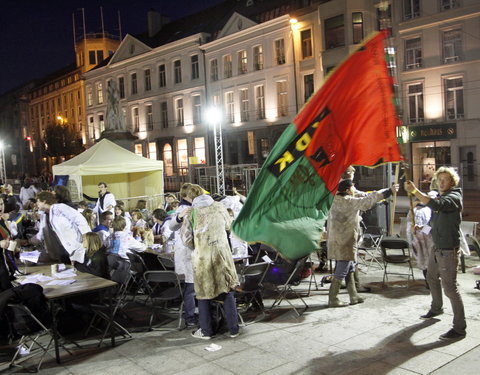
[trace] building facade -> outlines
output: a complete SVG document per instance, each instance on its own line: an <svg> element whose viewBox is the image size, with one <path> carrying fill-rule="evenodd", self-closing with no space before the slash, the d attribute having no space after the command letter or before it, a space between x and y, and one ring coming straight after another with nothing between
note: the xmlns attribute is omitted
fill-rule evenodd
<svg viewBox="0 0 480 375"><path fill-rule="evenodd" d="M402 0L396 1L333 0L325 1L233 2L225 2L208 12L224 12L209 15L218 22L204 22L201 13L190 18L190 32L184 32L185 23L171 23L148 38L127 36L118 50L108 63L85 74L86 88L88 144L98 139L104 127L106 105L98 87L105 88L110 80L115 80L118 85L127 126L139 139L134 149L138 154L165 161L166 179L206 172L198 168L202 165L211 166L215 164L215 149L208 108L215 107L222 112L223 154L225 165L261 166L277 139L312 93L318 89L330 72L358 47L363 40L376 30L387 29L391 34L386 46L391 58L389 66L397 84L398 109L403 125L399 130L399 139L403 140L402 152L412 167L412 179L424 189L428 186L433 170L441 165L451 165L458 169L465 189L478 189L478 164L476 160L479 140L478 76L480 5L476 0ZM387 181L385 170L360 168L359 175L362 188L383 186ZM179 36L166 38L166 34Z"/></svg>

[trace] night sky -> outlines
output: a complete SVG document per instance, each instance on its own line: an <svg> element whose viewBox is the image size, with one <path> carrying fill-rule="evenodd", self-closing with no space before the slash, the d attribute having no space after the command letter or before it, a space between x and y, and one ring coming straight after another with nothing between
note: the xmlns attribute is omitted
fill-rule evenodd
<svg viewBox="0 0 480 375"><path fill-rule="evenodd" d="M32 79L40 78L74 62L72 14L75 14L77 34L81 34L81 8L85 8L86 32L101 32L100 7L103 7L103 17L106 32L118 35L118 11L120 11L123 37L128 33L133 35L145 32L147 28L147 11L152 8L169 17L173 20L198 11L212 5L222 2L222 0L128 0L87 0L0 0L0 39L2 50L0 54L0 95Z"/></svg>

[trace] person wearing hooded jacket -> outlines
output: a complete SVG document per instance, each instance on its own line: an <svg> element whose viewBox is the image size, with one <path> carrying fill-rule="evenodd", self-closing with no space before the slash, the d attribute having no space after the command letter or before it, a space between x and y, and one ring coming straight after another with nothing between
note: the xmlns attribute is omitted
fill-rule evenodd
<svg viewBox="0 0 480 375"><path fill-rule="evenodd" d="M356 266L357 256L357 245L358 235L360 228L359 224L361 219L359 212L367 210L374 206L378 201L388 198L393 192L398 190L398 184L389 189L385 189L373 192L364 196L355 196L354 186L352 180L348 179L340 182L329 213L327 224L327 230L328 236L327 243L328 259L332 259L336 261L336 266L335 271L329 291L329 299L328 303L329 307L343 307L348 305L339 301L338 295L343 279L346 279L347 288L350 299L350 305L352 305L364 302L364 299L358 295L355 283L354 274Z"/></svg>
<svg viewBox="0 0 480 375"><path fill-rule="evenodd" d="M185 212L181 233L183 242L193 249L192 262L194 274L194 285L199 308L199 322L200 328L192 333L193 338L210 339L215 335L212 325L210 306L212 300L218 300L223 301L224 310L230 337L237 337L239 333L238 316L233 289L239 284L237 275L228 239L228 233L232 220L226 208L220 202L215 202L211 196L203 193L203 189L197 185L192 185L187 193L187 197L192 200L192 207Z"/></svg>
<svg viewBox="0 0 480 375"><path fill-rule="evenodd" d="M433 249L430 253L427 266L427 280L432 298L431 306L428 312L420 317L422 319L431 319L443 313L442 287L445 294L450 300L453 312L453 328L438 338L442 340L450 340L463 339L466 335L466 322L463 302L457 286L457 270L460 254L461 233L460 226L462 219L463 202L462 191L458 188L459 176L453 168L442 166L434 174L433 179L436 180L440 195L433 199L426 194L418 190L412 181L405 182L405 190L416 197L424 204L432 210L431 227L431 233L434 245Z"/></svg>
<svg viewBox="0 0 480 375"><path fill-rule="evenodd" d="M192 261L192 250L185 245L181 237L180 232L183 222L183 215L185 214L185 210L191 207L192 200L187 197L187 192L192 184L188 183L184 183L181 187L180 192L181 201L168 223L170 229L174 234L174 256L175 272L180 275L183 275L185 279L185 286L183 295L184 307L184 317L187 328L192 328L197 326L198 322L198 318L195 312L195 294Z"/></svg>

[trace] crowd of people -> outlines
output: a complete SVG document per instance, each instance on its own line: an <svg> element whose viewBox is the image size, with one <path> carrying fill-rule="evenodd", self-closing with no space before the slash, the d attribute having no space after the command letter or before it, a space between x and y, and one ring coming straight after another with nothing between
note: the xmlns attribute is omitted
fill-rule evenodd
<svg viewBox="0 0 480 375"><path fill-rule="evenodd" d="M98 198L85 197L92 202L73 203L67 188L59 185L51 189L38 189L27 179L16 198L10 186L5 186L0 205L0 285L1 291L11 288L16 273L15 251L19 246L40 245L49 261L60 263L72 263L80 271L108 278L107 254L115 254L129 262L129 252L141 253L155 245L174 251L175 272L184 278L183 304L186 327L195 329L191 336L201 339L211 339L216 333L212 323L211 304L213 300L222 302L230 337L237 337L239 330L234 290L239 280L232 255L247 256L247 244L235 237L230 231L231 223L242 208L242 195L222 197L209 194L198 185L187 183L182 186L177 196L169 193L161 207L149 211L145 200L139 200L135 208L130 211L126 209L124 202L115 199L105 182L98 182ZM408 237L417 258L418 267L423 270L432 298L431 308L421 319L430 319L443 313L442 289L451 302L454 316L452 329L439 338L444 339L456 339L466 337L466 324L463 303L455 281L462 235L460 230L462 199L458 175L452 168L442 167L434 174L435 185L430 193L423 193L410 181L405 182L404 189L418 201L416 207L409 217ZM328 258L334 260L336 265L329 292L328 307L341 307L365 302L359 294L360 289L357 266L357 247L360 236L360 212L367 210L398 191L399 185L368 193L357 190L353 184L354 170L351 166L342 177L328 217ZM350 300L347 304L340 301L338 295L341 285L345 279Z"/></svg>

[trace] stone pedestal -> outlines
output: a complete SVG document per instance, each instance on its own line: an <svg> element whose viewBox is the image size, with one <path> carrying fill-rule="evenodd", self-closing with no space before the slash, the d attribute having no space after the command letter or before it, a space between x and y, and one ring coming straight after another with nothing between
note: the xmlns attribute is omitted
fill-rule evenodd
<svg viewBox="0 0 480 375"><path fill-rule="evenodd" d="M107 139L112 142L128 150L128 151L135 152L134 148L134 144L138 137L133 135L128 131L122 130L106 130L101 133L100 139L99 137L98 141L103 139Z"/></svg>

